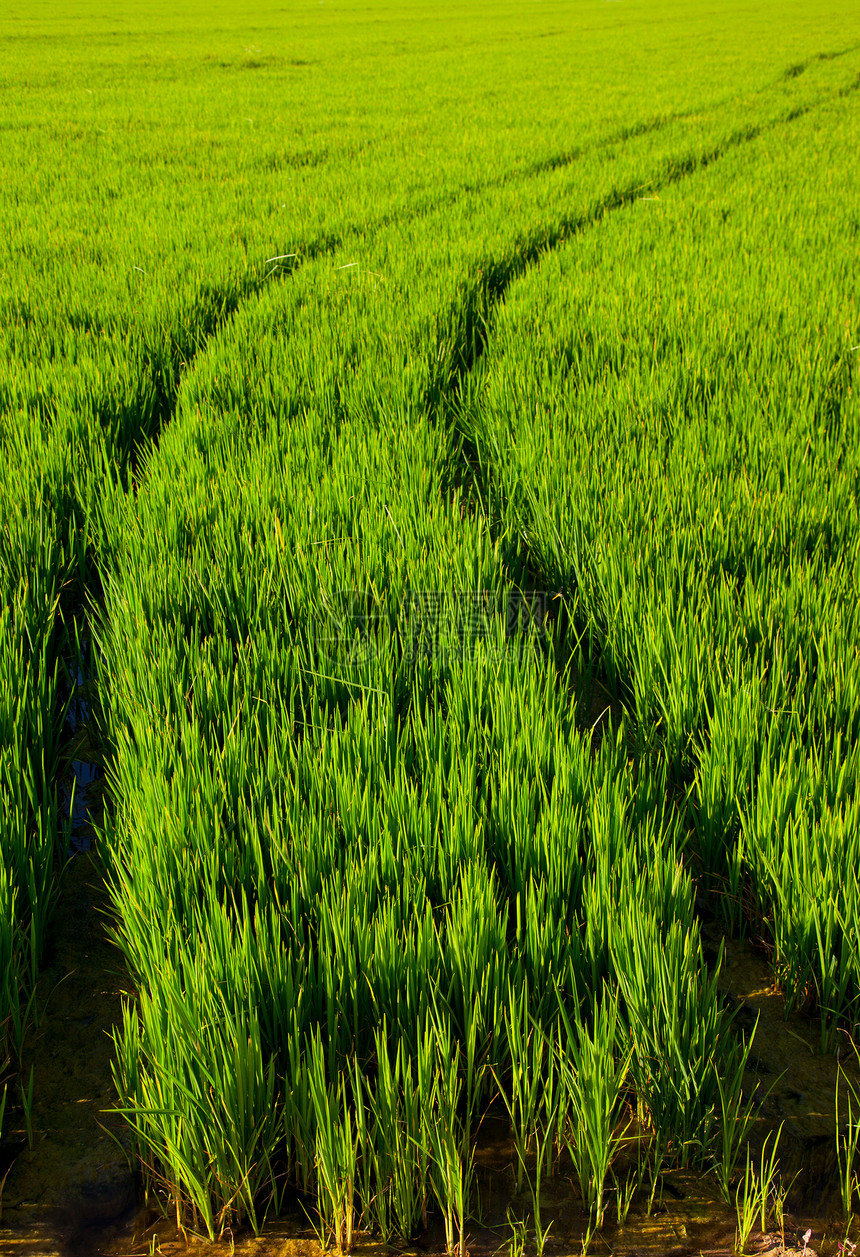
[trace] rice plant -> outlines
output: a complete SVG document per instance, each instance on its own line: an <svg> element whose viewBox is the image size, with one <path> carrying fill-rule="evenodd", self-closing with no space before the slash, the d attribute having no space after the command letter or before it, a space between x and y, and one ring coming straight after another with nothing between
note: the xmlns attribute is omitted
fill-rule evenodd
<svg viewBox="0 0 860 1257"><path fill-rule="evenodd" d="M606 996L593 1010L590 1030L577 1018L572 1024L562 1004L560 1008L564 1032L561 1057L566 1074L570 1108L564 1132L564 1140L572 1161L584 1203L595 1231L602 1228L607 1204L606 1195L607 1183L613 1163L626 1135L629 1123L621 1127L621 1098L627 1079L633 1049L621 1043L617 996Z"/></svg>
<svg viewBox="0 0 860 1257"><path fill-rule="evenodd" d="M19 1055L56 888L61 629L91 628L112 802L97 842L114 911L111 928L137 989L114 1033L114 1081L149 1187L179 1226L216 1238L243 1224L258 1233L292 1187L312 1198L324 1242L348 1253L362 1230L408 1242L440 1216L449 1253L465 1257L482 1115L502 1104L511 1120L517 1190L529 1185L533 1217L511 1240L546 1242L541 1187L570 1157L595 1235L615 1190L618 1221L647 1182L652 1208L665 1165L715 1166L726 1196L747 1153L739 1234L776 1206L775 1160L753 1167L746 1144L752 1110L740 1089L753 1038L740 1042L701 943L700 915L766 937L788 1008L815 1012L823 1050L858 1019L857 582L856 298L840 241L855 232L857 23L833 0L815 26L777 14L730 14L740 53L722 39L726 13L690 14L683 65L671 40L642 55L638 14L627 35L564 7L563 29L539 39L531 15L441 12L431 29L403 8L386 11L392 43L381 46L374 14L267 15L266 32L240 37L196 9L171 20L171 65L100 49L37 35L12 58L0 267L3 309L0 670L0 1060ZM631 1107L638 1115L641 1163L625 1188L613 1179ZM569 92L570 64L588 79L601 68L601 93ZM850 1117L842 1179L852 1193Z"/></svg>
<svg viewBox="0 0 860 1257"><path fill-rule="evenodd" d="M839 1079L837 1085L835 1098L836 1120L836 1146L838 1179L841 1201L844 1215L850 1219L855 1211L855 1201L860 1202L860 1166L855 1167L860 1141L860 1098L855 1087L840 1068L840 1076L848 1088L847 1111L847 1122L842 1124L839 1106Z"/></svg>
<svg viewBox="0 0 860 1257"><path fill-rule="evenodd" d="M744 1178L737 1188L736 1197L737 1228L735 1242L735 1251L741 1255L745 1252L749 1237L757 1218L760 1232L766 1232L772 1211L778 1208L781 1212L787 1188L779 1183L778 1148L782 1128L781 1124L775 1134L772 1147L768 1150L769 1134L761 1150L758 1168L753 1162L748 1147Z"/></svg>

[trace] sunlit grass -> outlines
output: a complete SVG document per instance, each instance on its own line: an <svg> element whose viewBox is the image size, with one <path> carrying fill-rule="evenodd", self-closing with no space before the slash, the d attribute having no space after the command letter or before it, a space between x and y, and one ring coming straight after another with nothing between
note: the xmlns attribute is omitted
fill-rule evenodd
<svg viewBox="0 0 860 1257"><path fill-rule="evenodd" d="M115 1031L114 1082L151 1189L181 1227L219 1237L243 1223L257 1232L294 1189L304 1197L324 1241L347 1253L362 1230L409 1241L438 1213L449 1253L463 1257L474 1203L474 1152L487 1111L508 1111L518 1187L530 1191L538 1248L545 1242L540 1185L565 1159L595 1231L631 1206L617 1167L635 1125L641 1185L672 1164L716 1172L724 1195L738 1194L741 1241L777 1196L772 1165L750 1170L742 1080L746 1056L701 943L701 913L766 937L789 1007L814 1006L824 1049L858 1021L857 675L857 312L848 257L831 239L856 234L853 101L859 58L837 4L813 38L800 18L684 15L740 42L717 76L694 38L634 57L643 10L583 41L585 17L562 4L540 10L564 28L541 42L520 13L435 17L429 35L399 9L382 43L363 12L345 5L341 17L258 14L267 31L188 19L153 62L147 30L70 52L81 83L51 54L34 70L46 94L15 110L39 136L14 141L23 172L43 153L70 151L55 198L19 173L7 235L30 200L46 209L23 257L3 266L3 426L2 797L0 1061L18 1047L56 887L56 774L63 623L91 622L111 801L99 841L117 938L138 991ZM537 585L554 605L547 623L510 629L509 608ZM613 699L611 723L581 716L597 680ZM591 86L609 48L622 69L596 94ZM571 48L581 49L583 84L570 94ZM57 205L90 214L58 232Z"/></svg>

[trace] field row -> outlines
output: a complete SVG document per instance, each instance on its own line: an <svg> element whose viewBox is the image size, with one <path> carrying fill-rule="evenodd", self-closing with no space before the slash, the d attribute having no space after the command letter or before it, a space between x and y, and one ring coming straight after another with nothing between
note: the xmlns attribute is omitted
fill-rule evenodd
<svg viewBox="0 0 860 1257"><path fill-rule="evenodd" d="M461 278L491 251L457 252L440 219L422 256L406 230L365 261L379 276L330 277L330 262L305 266L287 287L245 305L197 361L135 498L104 524L112 546L101 653L118 804L106 845L123 949L142 993L120 1036L118 1078L155 1174L209 1230L278 1191L279 1173L317 1193L325 1223L345 1245L360 1213L387 1234L410 1232L434 1195L454 1231L465 1220L474 1125L487 1104L504 1103L532 1174L572 1155L595 1224L602 1219L614 1128L630 1084L659 1159L717 1167L728 1188L740 1133L742 1056L700 949L691 868L729 895L748 889L805 983L819 977L824 1041L856 1005L848 901L809 895L804 917L785 911L765 876L770 847L740 847L742 792L726 789L709 707L756 695L735 661L750 648L714 572L723 555L712 521L729 517L721 544L756 549L762 520L732 493L709 499L693 453L730 461L731 432L706 421L731 360L712 328L713 288L697 320L692 286L676 311L653 311L654 258L667 294L669 266L701 273L691 244L724 223L719 194L752 166L763 186L780 187L830 143L823 171L850 149L850 113L837 104L833 117L794 124L792 157L769 157L767 140L657 201L635 201L510 287L475 373L465 379L488 283L463 302ZM568 639L549 651L505 638L501 621L463 650L463 625L437 622L417 642L403 609L415 593L472 590L511 595L530 578L526 563L567 595ZM631 707L634 762L626 739L605 738L595 758L559 671L565 659L574 686L602 666ZM833 801L842 847L797 843L795 859L831 856L831 884L852 869L853 779L812 750L802 768L837 773ZM457 484L467 477L452 433L465 426L482 461L494 508L489 517ZM761 443L783 439L747 410L736 374L729 385L752 476ZM746 599L794 596L788 565L747 573ZM331 628L343 590L360 590L365 617L333 653ZM820 949L789 950L784 939L805 920L812 938L819 904L836 925ZM757 285L747 264L745 282L770 312L782 266ZM670 233L655 215L684 198L696 209ZM801 540L804 586L828 597L817 571ZM644 292L605 282L612 256ZM652 625L666 626L675 654L661 661ZM822 389L801 352L801 373L817 408ZM653 611L632 575L626 563L653 579ZM553 1091L554 1058L579 1068ZM747 243L756 240L753 207L736 224ZM729 638L725 665L702 628ZM628 498L642 533L614 514ZM640 158L632 142L625 150L634 187ZM797 837L817 806L802 799ZM795 389L790 376L773 380L774 395ZM631 268L629 251L625 227L642 251ZM842 1003L833 1003L834 947ZM830 602L809 609L830 625ZM761 496L772 466L762 453ZM842 410L833 443L844 450ZM762 780L753 795L768 816ZM724 896L729 922L743 916Z"/></svg>

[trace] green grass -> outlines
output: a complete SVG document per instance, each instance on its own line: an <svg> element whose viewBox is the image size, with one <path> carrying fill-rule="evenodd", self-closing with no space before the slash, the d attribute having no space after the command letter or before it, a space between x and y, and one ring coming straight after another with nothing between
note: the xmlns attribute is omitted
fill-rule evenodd
<svg viewBox="0 0 860 1257"><path fill-rule="evenodd" d="M4 592L0 718L4 727L2 860L4 1020L14 1031L33 983L53 897L62 634L91 625L112 802L98 843L115 912L114 933L139 992L115 1032L114 1080L150 1183L181 1224L214 1237L243 1222L258 1231L294 1187L314 1201L324 1239L347 1252L361 1229L409 1239L438 1211L450 1252L464 1253L482 1115L506 1109L542 1247L541 1181L567 1158L595 1227L630 1206L615 1170L632 1121L652 1166L691 1165L733 1191L745 1117L740 1088L746 1055L701 944L702 913L767 940L788 1004L814 1007L825 1051L858 1022L857 633L857 292L852 273L860 29L850 5L719 9L582 2L493 10L260 6L241 26L230 9L124 16L44 5L23 15L5 92L1 266ZM533 588L553 594L545 632L506 631L507 608ZM591 709L598 688L612 698L611 729Z"/></svg>
<svg viewBox="0 0 860 1257"><path fill-rule="evenodd" d="M568 594L573 614L635 718L641 738L665 755L678 786L691 792L692 851L702 882L719 897L726 921L738 927L747 919L774 945L775 970L786 989L788 1007L811 1000L821 1016L822 1048L832 1047L838 1025L854 1027L860 991L856 929L858 691L851 663L859 650L852 594L859 573L856 519L857 299L846 254L825 247L833 232L852 236L848 156L857 136L852 116L839 101L794 125L792 150L777 154L764 137L651 204L625 208L603 229L552 255L508 293L480 370L473 375L462 421L487 466L500 513L526 535L535 566ZM598 290L588 281L622 255L628 260L616 286ZM540 334L538 369L523 369L523 352ZM803 268L815 256L815 282Z"/></svg>

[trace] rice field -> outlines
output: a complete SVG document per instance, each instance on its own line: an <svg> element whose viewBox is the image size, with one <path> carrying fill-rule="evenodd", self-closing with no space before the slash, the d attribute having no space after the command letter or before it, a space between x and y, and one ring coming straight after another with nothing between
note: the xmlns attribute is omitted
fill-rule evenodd
<svg viewBox="0 0 860 1257"><path fill-rule="evenodd" d="M313 0L113 9L94 1L15 0L0 18L6 72L0 88L0 500L0 1178L42 1148L31 1118L41 1083L27 1048L52 1016L38 1001L76 842L75 803L61 787L83 725L104 766L104 809L89 808L95 865L109 907L80 928L109 934L131 990L112 1029L108 1109L125 1121L142 1204L187 1236L227 1242L302 1215L322 1248L489 1252L487 1234L509 1255L625 1250L624 1226L657 1213L674 1173L732 1216L736 1252L814 1216L849 1257L860 1217L860 804L857 789L860 719L860 285L860 14L845 0L693 8L673 0L543 0L494 6ZM790 1039L826 1073L827 1112L780 1109L761 1064L763 1038L733 975L738 948L757 958ZM826 1121L827 1160L815 1183L793 1155L808 1122ZM495 1219L485 1166L495 1137L508 1204ZM574 1194L572 1214L552 1208L561 1182Z"/></svg>

